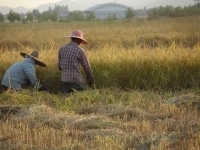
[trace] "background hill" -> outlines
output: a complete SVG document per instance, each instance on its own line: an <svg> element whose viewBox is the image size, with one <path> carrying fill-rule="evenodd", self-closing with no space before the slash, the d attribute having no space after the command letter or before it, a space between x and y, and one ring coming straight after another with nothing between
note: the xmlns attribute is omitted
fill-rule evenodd
<svg viewBox="0 0 200 150"><path fill-rule="evenodd" d="M0 12L3 14L7 14L10 10L11 9L16 12L19 13L25 13L29 11L32 11L33 9L37 9L40 11L38 12L43 12L49 9L49 7L54 8L56 4L57 5L61 5L62 7L62 5L66 6L67 5L70 11L79 10L84 10L88 8L94 6L92 5L97 5L93 2L89 2L91 3L89 5L83 1L73 1L69 0L65 1L67 0L63 0L57 3L49 3L41 5L35 8L31 8L19 7L13 8L5 6L0 6ZM101 1L100 3L102 3Z"/></svg>

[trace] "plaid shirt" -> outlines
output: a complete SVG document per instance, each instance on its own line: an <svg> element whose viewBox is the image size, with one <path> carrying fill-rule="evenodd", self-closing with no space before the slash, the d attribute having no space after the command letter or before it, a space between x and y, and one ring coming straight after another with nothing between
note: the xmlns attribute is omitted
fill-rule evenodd
<svg viewBox="0 0 200 150"><path fill-rule="evenodd" d="M22 86L27 84L30 80L32 86L37 86L35 85L40 84L37 79L35 69L35 63L33 59L29 58L25 58L23 61L19 62L16 63L9 67L7 71L5 73L2 80L1 85L7 86L9 88L16 89L14 90L18 90L23 87Z"/></svg>
<svg viewBox="0 0 200 150"><path fill-rule="evenodd" d="M61 71L61 81L65 82L69 82L80 83L80 84L85 83L84 79L81 73L80 64L84 68L86 75L87 80L89 84L93 84L94 82L94 80L89 62L87 58L84 50L79 47L79 45L73 42L70 42L70 43L60 48L58 54L58 67Z"/></svg>

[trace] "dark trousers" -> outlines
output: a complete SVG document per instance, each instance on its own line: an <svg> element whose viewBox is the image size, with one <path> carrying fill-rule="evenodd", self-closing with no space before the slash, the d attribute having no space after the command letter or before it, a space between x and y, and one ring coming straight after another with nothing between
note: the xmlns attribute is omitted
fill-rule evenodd
<svg viewBox="0 0 200 150"><path fill-rule="evenodd" d="M2 93L8 90L8 87L3 85L1 85L1 88L0 93Z"/></svg>
<svg viewBox="0 0 200 150"><path fill-rule="evenodd" d="M1 85L4 91L7 91L8 89L8 87L4 85Z"/></svg>
<svg viewBox="0 0 200 150"><path fill-rule="evenodd" d="M77 91L81 91L89 89L88 88L86 84L81 84L69 82L65 82L61 81L61 91L64 93L71 93Z"/></svg>

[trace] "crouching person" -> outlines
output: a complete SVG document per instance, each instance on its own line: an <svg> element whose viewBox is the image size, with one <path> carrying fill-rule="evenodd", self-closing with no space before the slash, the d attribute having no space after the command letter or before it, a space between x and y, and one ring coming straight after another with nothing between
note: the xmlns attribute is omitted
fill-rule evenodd
<svg viewBox="0 0 200 150"><path fill-rule="evenodd" d="M27 54L22 52L19 53L24 57L24 60L16 63L10 66L6 71L2 79L1 84L5 91L9 89L13 91L18 91L22 89L23 89L24 86L28 86L28 83L32 89L41 91L46 89L38 80L36 76L35 66L38 65L41 67L46 67L46 64L40 61L39 59L39 55L38 51L34 50L31 54Z"/></svg>
<svg viewBox="0 0 200 150"><path fill-rule="evenodd" d="M72 93L75 91L80 91L87 90L89 85L90 88L95 89L95 84L94 79L89 61L84 50L80 47L80 44L85 44L89 43L83 38L83 32L79 30L74 30L71 36L66 36L71 38L71 41L67 44L63 46L59 49L58 56L58 67L61 72L61 89L63 93ZM86 82L83 77L80 66L82 66L83 67L86 75L88 86Z"/></svg>

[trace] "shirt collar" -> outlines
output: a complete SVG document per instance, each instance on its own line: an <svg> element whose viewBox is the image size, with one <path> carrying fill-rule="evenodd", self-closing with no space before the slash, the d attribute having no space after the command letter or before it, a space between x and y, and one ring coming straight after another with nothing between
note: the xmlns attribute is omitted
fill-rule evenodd
<svg viewBox="0 0 200 150"><path fill-rule="evenodd" d="M71 41L69 44L71 45L75 45L78 46L78 44L74 42Z"/></svg>
<svg viewBox="0 0 200 150"><path fill-rule="evenodd" d="M30 58L26 57L25 60L26 61L28 61L34 65L35 65L35 60L29 57Z"/></svg>

